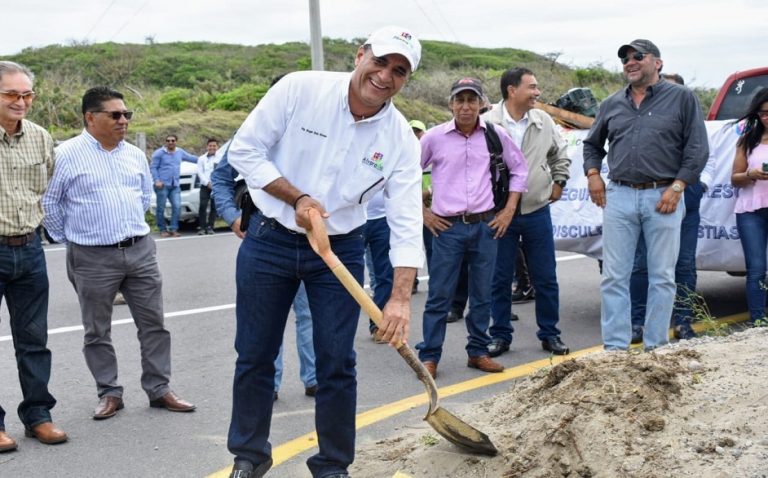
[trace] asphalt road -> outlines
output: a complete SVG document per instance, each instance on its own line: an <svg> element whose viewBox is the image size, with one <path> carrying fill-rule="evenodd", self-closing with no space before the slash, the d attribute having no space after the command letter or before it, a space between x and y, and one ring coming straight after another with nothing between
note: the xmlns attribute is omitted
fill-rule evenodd
<svg viewBox="0 0 768 478"><path fill-rule="evenodd" d="M14 409L21 399L5 305L0 312L0 404L6 409L6 429L19 443L19 451L0 454L0 478L34 476L47 477L201 477L220 472L233 461L225 446L231 403L231 383L234 366L234 266L239 240L233 234L222 231L215 235L156 240L164 282L166 324L173 339L173 390L199 407L193 414L178 414L148 407L148 400L141 389L138 344L127 306L115 306L112 333L120 365L120 382L125 386L125 409L112 419L97 422L90 418L97 401L95 386L82 356L82 334L77 298L66 277L64 249L58 245L45 246L50 279L49 346L53 353L53 368L50 389L59 401L53 412L54 421L70 435L69 443L49 447L25 436ZM573 351L599 345L599 274L596 260L563 253L559 254L558 271L561 293L561 324L564 340ZM359 322L356 349L358 353L358 409L361 413L424 391L423 387L399 356L387 346L374 344L368 336L365 316ZM313 431L313 399L304 396L298 373L293 324L290 318L286 336L285 372L279 401L275 404L271 441L276 446ZM701 272L698 286L715 316L720 317L745 311L744 280L718 272ZM464 348L466 333L463 322L450 323L437 383L439 388L482 376L482 372L467 368ZM507 368L548 357L536 339L532 302L514 307L519 316L512 351L499 359ZM421 406L359 430L357 443L368 443L387 436L404 427L424 427L421 419L427 407ZM511 386L507 381L446 398L441 403L448 409L472 403ZM309 477L304 462L314 451L302 452L274 469L268 476ZM421 315L426 297L426 280L413 299L412 345L421 337Z"/></svg>

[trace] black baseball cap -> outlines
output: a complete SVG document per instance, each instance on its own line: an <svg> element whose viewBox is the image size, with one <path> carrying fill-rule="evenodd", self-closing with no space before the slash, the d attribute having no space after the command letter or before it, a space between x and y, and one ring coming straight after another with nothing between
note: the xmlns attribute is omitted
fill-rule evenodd
<svg viewBox="0 0 768 478"><path fill-rule="evenodd" d="M472 91L482 98L484 94L482 86L479 80L475 79L476 78L465 77L454 82L451 88L450 96L451 98L457 94L462 91L468 90Z"/></svg>
<svg viewBox="0 0 768 478"><path fill-rule="evenodd" d="M647 54L653 54L656 58L660 58L660 52L658 48L654 43L649 40L645 39L636 39L629 43L621 46L618 51L618 57L622 58L626 57L628 48L631 48L642 53Z"/></svg>

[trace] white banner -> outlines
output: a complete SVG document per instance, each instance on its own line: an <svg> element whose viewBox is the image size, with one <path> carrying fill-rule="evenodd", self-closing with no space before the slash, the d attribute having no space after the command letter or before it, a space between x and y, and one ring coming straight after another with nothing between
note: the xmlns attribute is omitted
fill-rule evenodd
<svg viewBox="0 0 768 478"><path fill-rule="evenodd" d="M709 138L710 158L715 164L713 181L702 199L700 210L701 218L697 251L697 270L744 271L744 260L733 211L739 190L730 184L730 179L736 142L739 135L738 126L729 121L707 121L706 125ZM557 250L574 252L600 258L602 245L602 210L590 201L583 169L582 142L588 131L560 128L561 133L569 145L569 155L572 159L571 176L563 193L562 199L552 205L553 233ZM606 183L608 170L604 160L601 173Z"/></svg>

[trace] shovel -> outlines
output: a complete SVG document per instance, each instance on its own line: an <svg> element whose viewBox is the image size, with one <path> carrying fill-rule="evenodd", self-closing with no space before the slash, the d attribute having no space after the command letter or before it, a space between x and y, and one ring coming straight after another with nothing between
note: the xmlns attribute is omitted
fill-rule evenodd
<svg viewBox="0 0 768 478"><path fill-rule="evenodd" d="M468 424L446 410L440 407L437 388L433 379L424 366L406 344L399 342L395 345L397 351L416 374L419 380L425 385L429 398L429 408L424 419L428 422L430 426L448 441L467 451L480 454L494 456L498 451L487 435ZM371 318L378 327L382 318L382 312L376 305L331 249L324 222L319 212L315 209L310 209L309 214L312 225L312 229L308 231L308 237L311 247L323 260L361 307Z"/></svg>

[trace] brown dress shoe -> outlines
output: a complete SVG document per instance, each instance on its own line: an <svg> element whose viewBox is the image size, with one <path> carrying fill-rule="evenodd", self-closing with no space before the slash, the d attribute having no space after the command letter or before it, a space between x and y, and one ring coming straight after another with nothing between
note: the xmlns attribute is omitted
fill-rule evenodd
<svg viewBox="0 0 768 478"><path fill-rule="evenodd" d="M51 422L45 422L35 426L31 429L25 429L25 436L31 438L35 438L42 443L47 444L56 444L66 442L68 438L67 434L62 430L57 427Z"/></svg>
<svg viewBox="0 0 768 478"><path fill-rule="evenodd" d="M180 398L174 392L170 391L158 399L150 400L150 407L157 408L164 408L173 412L191 412L197 409L195 405Z"/></svg>
<svg viewBox="0 0 768 478"><path fill-rule="evenodd" d="M110 418L116 415L117 411L124 408L124 404L121 397L109 396L103 396L94 411L93 419L100 420Z"/></svg>
<svg viewBox="0 0 768 478"><path fill-rule="evenodd" d="M431 361L424 361L422 362L428 373L433 377L431 378L436 379L437 371L437 362Z"/></svg>
<svg viewBox="0 0 768 478"><path fill-rule="evenodd" d="M504 369L503 365L500 364L491 359L488 355L483 355L476 357L469 357L468 360L467 366L471 368L475 368L485 372L492 373L498 373L503 371Z"/></svg>
<svg viewBox="0 0 768 478"><path fill-rule="evenodd" d="M18 449L16 441L12 438L4 431L0 431L0 452L6 452Z"/></svg>

